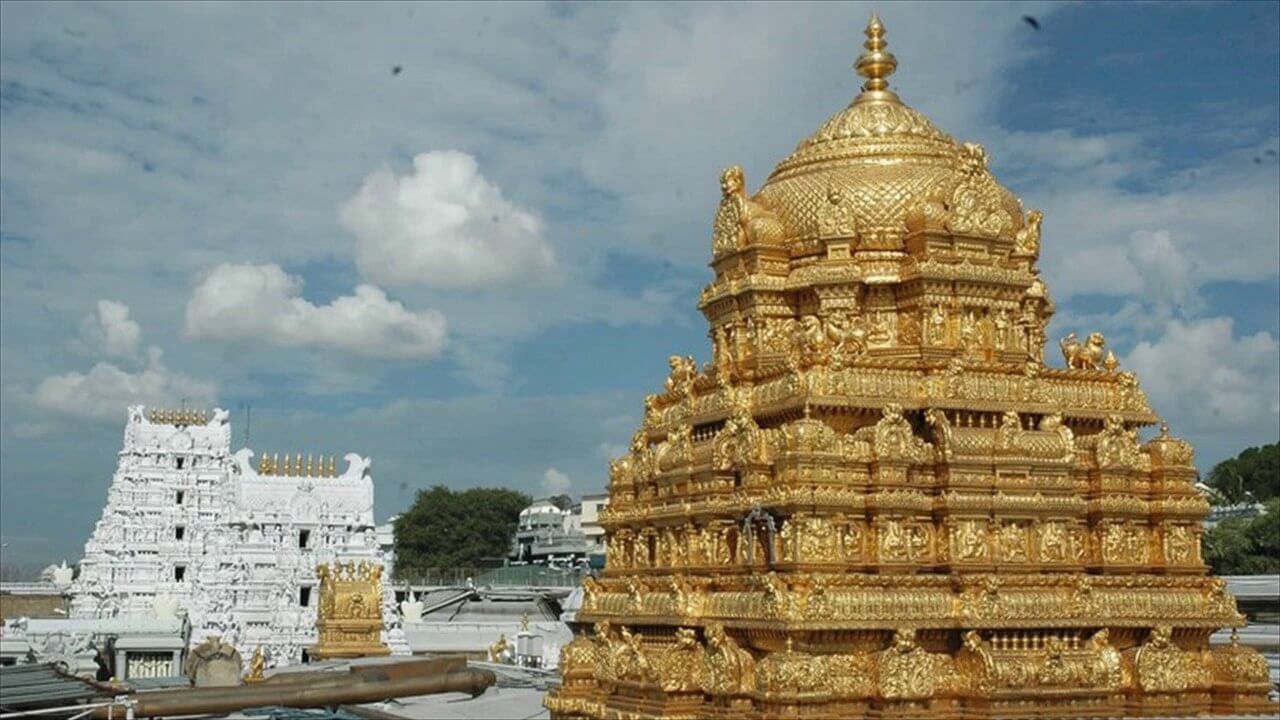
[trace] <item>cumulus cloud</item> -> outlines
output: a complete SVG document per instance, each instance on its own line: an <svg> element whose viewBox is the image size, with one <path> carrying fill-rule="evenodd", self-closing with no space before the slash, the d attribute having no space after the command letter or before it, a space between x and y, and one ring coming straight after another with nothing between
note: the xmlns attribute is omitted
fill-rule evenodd
<svg viewBox="0 0 1280 720"><path fill-rule="evenodd" d="M1257 164L1249 159L1278 147L1274 136L1255 147L1219 155L1178 176L1158 164L1159 153L1129 133L1094 135L1058 130L997 134L993 161L999 179L1020 192L1029 206L1044 209L1045 218L1042 268L1055 296L1061 300L1087 293L1140 296L1162 304L1196 303L1195 289L1214 282L1253 282L1273 277L1280 262L1280 207L1274 200L1280 190L1275 165Z"/></svg>
<svg viewBox="0 0 1280 720"><path fill-rule="evenodd" d="M1174 312L1195 312L1199 303L1196 295L1197 285L1195 277L1196 263L1187 257L1174 242L1169 230L1137 231L1131 236L1129 244L1129 257L1142 280L1144 298L1155 305L1160 314L1167 317Z"/></svg>
<svg viewBox="0 0 1280 720"><path fill-rule="evenodd" d="M107 421L121 421L129 404L174 405L183 400L191 404L212 406L218 396L215 383L196 379L168 369L163 362L162 351L153 346L148 351L145 367L133 374L111 363L99 362L86 373L75 372L45 377L30 395L31 403L40 410L72 419Z"/></svg>
<svg viewBox="0 0 1280 720"><path fill-rule="evenodd" d="M1193 321L1172 320L1164 334L1156 340L1139 342L1122 362L1126 368L1136 371L1154 409L1166 417L1175 418L1188 427L1184 431L1191 439L1232 454L1247 445L1274 441L1280 432L1280 343L1268 331L1240 337L1234 334L1233 320L1227 316Z"/></svg>
<svg viewBox="0 0 1280 720"><path fill-rule="evenodd" d="M544 473L541 486L545 494L549 496L555 496L568 493L571 488L572 484L571 478L566 474L554 468L548 468Z"/></svg>
<svg viewBox="0 0 1280 720"><path fill-rule="evenodd" d="M114 358L132 358L136 356L141 336L141 329L138 323L131 319L129 307L123 303L111 300L102 299L98 301L96 314L85 317L81 324L81 338L92 350L104 356Z"/></svg>
<svg viewBox="0 0 1280 720"><path fill-rule="evenodd" d="M184 330L188 338L233 344L254 341L284 347L307 347L340 350L366 357L391 358L426 358L438 354L447 342L445 317L433 310L409 311L402 303L388 298L384 291L374 285L358 284L353 295L340 297L321 307L299 296L303 281L287 274L277 264L220 264L199 284L186 306Z"/></svg>
<svg viewBox="0 0 1280 720"><path fill-rule="evenodd" d="M357 264L364 277L389 286L419 284L443 288L486 287L501 284L542 285L557 271L555 252L543 236L544 226L538 216L507 201L498 186L483 178L474 157L458 151L422 153L413 158L414 173L402 178L385 169L367 176L360 190L340 207L340 222L356 236Z"/></svg>

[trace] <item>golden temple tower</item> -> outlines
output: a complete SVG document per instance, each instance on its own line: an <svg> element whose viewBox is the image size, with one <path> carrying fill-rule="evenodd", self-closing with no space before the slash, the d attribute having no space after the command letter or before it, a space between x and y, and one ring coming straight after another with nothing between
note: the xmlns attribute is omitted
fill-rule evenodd
<svg viewBox="0 0 1280 720"><path fill-rule="evenodd" d="M562 651L563 686L544 701L555 718L730 717L1048 717L1272 711L1266 660L1239 645L1209 650L1211 632L1245 623L1221 580L1208 577L1199 543L1208 504L1196 490L1192 448L1165 430L1143 445L1137 430L1159 423L1132 373L1121 371L1099 334L1061 340L1066 370L1044 364L1045 326L1055 307L1037 269L1041 216L994 180L981 145L958 143L900 100L887 83L897 64L873 15L856 69L866 79L860 94L780 163L756 195L748 197L741 168L725 169L712 239L714 279L701 295L700 308L709 322L714 359L700 369L691 357L672 356L664 392L649 397L629 454L610 465L610 503L600 519L608 534L608 566L600 580L588 580L579 621L595 623L594 636L577 638Z"/></svg>

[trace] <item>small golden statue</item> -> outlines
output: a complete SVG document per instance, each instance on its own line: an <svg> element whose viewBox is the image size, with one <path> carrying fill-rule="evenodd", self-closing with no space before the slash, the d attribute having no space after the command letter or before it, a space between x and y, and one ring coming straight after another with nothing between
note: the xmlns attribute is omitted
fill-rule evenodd
<svg viewBox="0 0 1280 720"><path fill-rule="evenodd" d="M1016 233L1015 240L1015 248L1018 253L1035 256L1039 253L1040 244L1041 226L1043 219L1043 211L1033 209L1028 214L1025 226Z"/></svg>
<svg viewBox="0 0 1280 720"><path fill-rule="evenodd" d="M251 659L249 673L245 679L246 683L257 683L264 680L265 658L263 649L260 645L256 647Z"/></svg>
<svg viewBox="0 0 1280 720"><path fill-rule="evenodd" d="M505 662L505 655L511 650L511 646L505 636L505 633L500 633L498 640L488 646L488 655L489 661L494 663Z"/></svg>
<svg viewBox="0 0 1280 720"><path fill-rule="evenodd" d="M1101 333L1095 332L1089 334L1085 342L1081 343L1078 339L1076 333L1072 332L1060 341L1060 347L1068 367L1072 369L1102 369L1105 351L1105 338Z"/></svg>

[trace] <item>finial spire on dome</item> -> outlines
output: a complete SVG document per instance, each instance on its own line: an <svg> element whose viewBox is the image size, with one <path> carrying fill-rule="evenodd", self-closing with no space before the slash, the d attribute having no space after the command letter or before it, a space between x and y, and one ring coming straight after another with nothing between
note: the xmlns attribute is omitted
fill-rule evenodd
<svg viewBox="0 0 1280 720"><path fill-rule="evenodd" d="M864 31L867 39L864 45L866 51L857 60L854 67L859 74L868 80L862 86L862 94L858 97L858 101L869 100L898 101L897 96L889 90L888 77L894 73L897 67L897 61L894 55L886 51L885 28L877 14L873 13Z"/></svg>

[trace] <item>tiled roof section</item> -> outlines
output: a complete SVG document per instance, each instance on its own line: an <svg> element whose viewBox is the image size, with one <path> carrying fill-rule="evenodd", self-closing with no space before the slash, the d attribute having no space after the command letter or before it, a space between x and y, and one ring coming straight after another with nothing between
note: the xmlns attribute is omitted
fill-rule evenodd
<svg viewBox="0 0 1280 720"><path fill-rule="evenodd" d="M50 664L37 664L0 667L0 711L9 712L64 705L70 705L99 698L105 698L106 694L91 683L82 679L64 674Z"/></svg>

